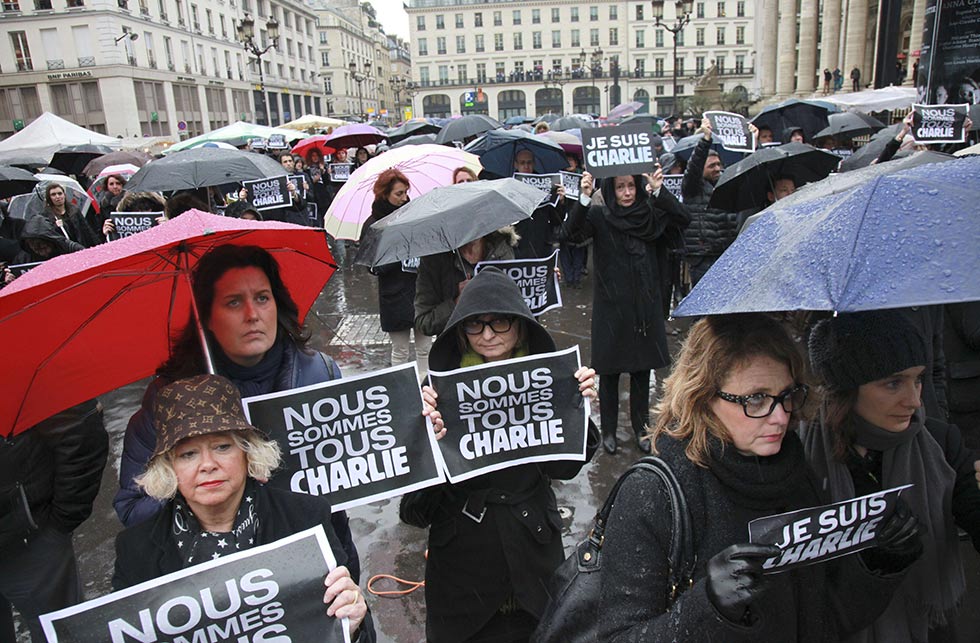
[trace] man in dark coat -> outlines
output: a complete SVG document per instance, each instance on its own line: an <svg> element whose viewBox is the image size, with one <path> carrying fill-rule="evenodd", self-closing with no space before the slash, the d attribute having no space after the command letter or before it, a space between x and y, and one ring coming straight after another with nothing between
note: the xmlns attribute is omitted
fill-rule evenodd
<svg viewBox="0 0 980 643"><path fill-rule="evenodd" d="M682 190L683 200L691 215L691 223L685 231L685 252L690 273L691 286L695 285L736 237L739 225L738 214L707 207L724 165L717 153L711 149L712 129L708 118L703 118L700 130L704 137L699 141L690 158L682 180Z"/></svg>
<svg viewBox="0 0 980 643"><path fill-rule="evenodd" d="M850 73L850 77L852 81L852 91L856 92L860 91L860 83L861 73L858 67L856 65Z"/></svg>
<svg viewBox="0 0 980 643"><path fill-rule="evenodd" d="M27 622L33 641L45 640L38 619L40 615L79 603L83 598L72 543L72 532L88 518L99 490L108 452L108 436L103 425L101 407L95 399L56 414L15 437L0 439L0 640L14 641L14 633L10 605L14 605Z"/></svg>
<svg viewBox="0 0 980 643"><path fill-rule="evenodd" d="M548 257L553 251L552 243L555 237L555 231L562 222L566 213L563 198L556 207L548 203L538 206L529 218L519 221L514 227L520 239L515 250L515 259L530 259ZM514 173L535 174L535 160L532 150L524 149L515 153L514 166ZM552 192L548 198L554 197L557 186L554 186Z"/></svg>
<svg viewBox="0 0 980 643"><path fill-rule="evenodd" d="M950 422L960 428L967 447L980 452L980 301L945 305L943 338L947 369L947 396Z"/></svg>

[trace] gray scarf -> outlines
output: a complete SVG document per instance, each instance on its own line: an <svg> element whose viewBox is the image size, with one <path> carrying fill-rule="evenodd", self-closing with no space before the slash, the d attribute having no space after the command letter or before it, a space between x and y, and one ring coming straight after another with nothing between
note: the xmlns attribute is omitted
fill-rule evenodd
<svg viewBox="0 0 980 643"><path fill-rule="evenodd" d="M946 461L942 448L924 426L920 408L906 431L897 433L887 431L855 416L855 443L883 453L882 490L912 483L902 495L919 521L924 547L923 556L912 565L885 611L872 626L846 640L855 643L906 643L927 641L929 628L945 625L953 615L965 590L965 580L952 513L952 495L956 474ZM854 485L848 467L834 456L834 439L829 430L823 430L822 423L808 428L802 435L808 460L836 502L855 497Z"/></svg>

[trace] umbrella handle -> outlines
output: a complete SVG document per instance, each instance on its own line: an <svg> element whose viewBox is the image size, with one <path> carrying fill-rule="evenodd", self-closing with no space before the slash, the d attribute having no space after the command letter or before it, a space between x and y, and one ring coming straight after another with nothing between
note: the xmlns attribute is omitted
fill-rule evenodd
<svg viewBox="0 0 980 643"><path fill-rule="evenodd" d="M199 312L198 306L193 293L193 289L190 278L190 270L187 264L187 256L185 253L185 268L183 274L188 286L190 293L190 299L193 321L196 325L204 359L208 374L217 374Z"/></svg>
<svg viewBox="0 0 980 643"><path fill-rule="evenodd" d="M467 271L466 266L461 256L458 251L458 249L454 249L453 252L459 261L461 269L464 275L465 280L470 278L470 277Z"/></svg>

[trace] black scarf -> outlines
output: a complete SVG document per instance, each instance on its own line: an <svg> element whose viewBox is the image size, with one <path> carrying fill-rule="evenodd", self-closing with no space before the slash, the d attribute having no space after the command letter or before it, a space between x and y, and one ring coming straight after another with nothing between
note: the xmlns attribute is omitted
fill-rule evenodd
<svg viewBox="0 0 980 643"><path fill-rule="evenodd" d="M730 444L709 436L710 470L729 491L732 501L741 506L751 509L765 510L786 507L804 507L817 496L808 490L807 468L803 448L798 435L792 431L785 433L779 453L764 457L742 455Z"/></svg>
<svg viewBox="0 0 980 643"><path fill-rule="evenodd" d="M273 392L284 361L286 334L280 325L277 331L277 337L272 347L268 350L259 363L253 366L243 366L234 362L227 357L216 342L211 343L215 347L213 355L217 372L231 380L243 397L265 394Z"/></svg>
<svg viewBox="0 0 980 643"><path fill-rule="evenodd" d="M242 499L230 532L205 532L179 492L173 502L174 506L172 529L182 563L184 568L229 554L248 549L255 545L259 519L255 503L255 483L251 478L247 478Z"/></svg>

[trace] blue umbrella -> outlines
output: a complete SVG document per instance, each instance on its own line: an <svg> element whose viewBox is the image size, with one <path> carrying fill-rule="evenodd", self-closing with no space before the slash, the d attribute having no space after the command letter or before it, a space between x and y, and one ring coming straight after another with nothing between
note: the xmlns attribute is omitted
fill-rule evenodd
<svg viewBox="0 0 980 643"><path fill-rule="evenodd" d="M683 159L685 163L689 161L694 149L703 136L699 133L685 137L679 140L671 151L677 157ZM718 153L724 165L727 167L739 162L745 157L746 153L726 150L717 138L713 136L710 147Z"/></svg>
<svg viewBox="0 0 980 643"><path fill-rule="evenodd" d="M980 204L975 187L980 179L980 156L930 163L888 174L869 172L870 178L847 190L822 189L818 182L770 208L730 246L675 311L675 316L796 310L821 310L845 312L980 300Z"/></svg>
<svg viewBox="0 0 980 643"><path fill-rule="evenodd" d="M514 172L514 158L521 150L530 150L534 155L534 173L542 174L558 172L568 166L564 150L557 144L545 138L516 129L512 130L491 130L462 149L480 156L484 169L491 173L501 177L511 176Z"/></svg>

